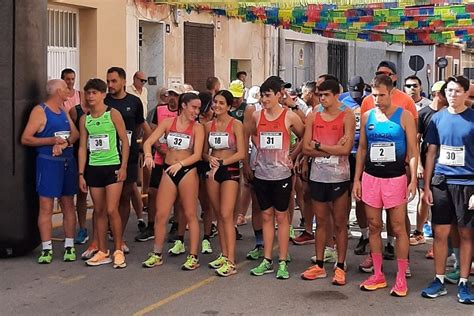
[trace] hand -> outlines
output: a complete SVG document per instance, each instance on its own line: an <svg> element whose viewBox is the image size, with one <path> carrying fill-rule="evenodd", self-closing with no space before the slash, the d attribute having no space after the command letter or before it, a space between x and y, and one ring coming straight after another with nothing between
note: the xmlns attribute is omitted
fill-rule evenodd
<svg viewBox="0 0 474 316"><path fill-rule="evenodd" d="M170 175L173 176L175 176L179 170L183 167L181 163L179 162L168 167L165 171L166 172Z"/></svg>
<svg viewBox="0 0 474 316"><path fill-rule="evenodd" d="M425 187L424 190L424 195L423 200L427 205L432 206L433 204L433 197L432 192L430 188Z"/></svg>
<svg viewBox="0 0 474 316"><path fill-rule="evenodd" d="M127 172L125 167L121 167L118 171L116 176L117 178L117 182L124 182L126 180L127 176Z"/></svg>
<svg viewBox="0 0 474 316"><path fill-rule="evenodd" d="M415 197L416 196L417 188L417 182L415 178L413 182L412 180L408 186L408 198L407 203L411 202Z"/></svg>
<svg viewBox="0 0 474 316"><path fill-rule="evenodd" d="M254 175L251 169L249 164L245 162L244 161L243 168L243 172L244 176L247 181L247 182L251 182L253 180L254 176Z"/></svg>
<svg viewBox="0 0 474 316"><path fill-rule="evenodd" d="M212 156L209 156L209 164L211 169L216 168L216 169L220 167L219 160L220 159Z"/></svg>
<svg viewBox="0 0 474 316"><path fill-rule="evenodd" d="M348 137L345 135L343 135L338 142L337 145L341 145L342 146L348 141Z"/></svg>
<svg viewBox="0 0 474 316"><path fill-rule="evenodd" d="M417 173L417 178L419 179L423 179L424 168L423 167L420 162L419 164L418 162Z"/></svg>
<svg viewBox="0 0 474 316"><path fill-rule="evenodd" d="M54 156L58 156L62 155L62 149L63 151L62 145L57 144L53 146L52 151L52 155Z"/></svg>
<svg viewBox="0 0 474 316"><path fill-rule="evenodd" d="M79 176L79 185L80 189L83 193L87 193L88 191L87 185L85 180L83 176Z"/></svg>
<svg viewBox="0 0 474 316"><path fill-rule="evenodd" d="M309 168L308 163L306 159L303 159L301 165L301 176L304 181L308 181L309 175Z"/></svg>
<svg viewBox="0 0 474 316"><path fill-rule="evenodd" d="M352 193L356 200L360 202L362 200L361 195L361 181L359 180L355 180L353 186L353 188Z"/></svg>
<svg viewBox="0 0 474 316"><path fill-rule="evenodd" d="M144 162L143 166L145 167L145 166L149 169L151 169L155 167L155 165L154 160L152 156L145 156Z"/></svg>
<svg viewBox="0 0 474 316"><path fill-rule="evenodd" d="M301 174L301 160L297 159L295 160L294 169L297 174Z"/></svg>
<svg viewBox="0 0 474 316"><path fill-rule="evenodd" d="M67 143L66 139L59 137L54 137L54 145L58 145L66 143L67 146Z"/></svg>

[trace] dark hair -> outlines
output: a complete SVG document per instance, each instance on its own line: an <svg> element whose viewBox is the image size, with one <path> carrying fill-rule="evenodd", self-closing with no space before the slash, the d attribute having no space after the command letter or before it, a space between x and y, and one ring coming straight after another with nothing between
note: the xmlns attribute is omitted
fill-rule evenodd
<svg viewBox="0 0 474 316"><path fill-rule="evenodd" d="M304 84L302 88L302 89L306 89L313 93L316 92L317 88L318 88L316 82L314 81L309 81L305 83Z"/></svg>
<svg viewBox="0 0 474 316"><path fill-rule="evenodd" d="M392 79L388 76L383 74L379 75L378 75L372 80L371 85L372 88L381 86L382 85L386 86L388 90L392 90L394 86L393 83Z"/></svg>
<svg viewBox="0 0 474 316"><path fill-rule="evenodd" d="M264 81L262 85L260 87L260 93L261 95L266 92L270 92L271 91L275 93L275 94L282 91L283 87L281 81L273 79L274 78L268 78L268 79Z"/></svg>
<svg viewBox="0 0 474 316"><path fill-rule="evenodd" d="M107 84L102 80L98 78L94 78L88 80L84 87L84 91L87 91L93 89L103 93L106 93L107 91Z"/></svg>
<svg viewBox="0 0 474 316"><path fill-rule="evenodd" d="M220 95L224 97L228 106L232 106L233 102L233 96L231 92L227 90L219 90L214 96L214 101L216 96Z"/></svg>
<svg viewBox="0 0 474 316"><path fill-rule="evenodd" d="M445 91L447 86L447 82L445 82L441 88L439 92L444 99L446 99L446 91Z"/></svg>
<svg viewBox="0 0 474 316"><path fill-rule="evenodd" d="M450 82L454 82L458 84L462 87L465 92L469 91L470 87L470 80L463 76L450 76L446 81L446 85Z"/></svg>
<svg viewBox="0 0 474 316"><path fill-rule="evenodd" d="M337 77L333 75L329 74L323 74L319 76L318 79L323 78L325 82L327 80L332 80L338 82L339 84L339 81Z"/></svg>
<svg viewBox="0 0 474 316"><path fill-rule="evenodd" d="M240 72L237 72L236 76L237 80L241 75L243 75L247 76L247 73L244 71L239 71Z"/></svg>
<svg viewBox="0 0 474 316"><path fill-rule="evenodd" d="M126 79L126 73L124 69L120 67L112 67L107 70L107 74L109 74L115 72L117 73L120 78L125 79Z"/></svg>
<svg viewBox="0 0 474 316"><path fill-rule="evenodd" d="M62 70L61 73L61 79L65 80L64 79L67 74L75 74L75 71L73 69L69 68L66 68Z"/></svg>
<svg viewBox="0 0 474 316"><path fill-rule="evenodd" d="M405 83L409 80L414 80L418 81L418 82L421 88L422 84L421 79L415 75L411 75L411 76L406 77L404 81L405 81Z"/></svg>
<svg viewBox="0 0 474 316"><path fill-rule="evenodd" d="M180 95L178 99L178 113L181 113L182 109L182 103L184 103L187 105L190 101L195 100L200 100L199 96L195 93L191 92L187 92Z"/></svg>
<svg viewBox="0 0 474 316"><path fill-rule="evenodd" d="M199 98L201 101L201 103L200 114L204 114L208 112L211 107L212 103L212 95L211 93L207 91L204 91L199 93Z"/></svg>
<svg viewBox="0 0 474 316"><path fill-rule="evenodd" d="M326 91L330 91L335 95L340 93L340 87L338 82L334 80L326 80L322 82L318 87L319 92Z"/></svg>
<svg viewBox="0 0 474 316"><path fill-rule="evenodd" d="M206 88L209 90L213 89L218 82L219 84L219 79L216 77L208 77L206 81Z"/></svg>

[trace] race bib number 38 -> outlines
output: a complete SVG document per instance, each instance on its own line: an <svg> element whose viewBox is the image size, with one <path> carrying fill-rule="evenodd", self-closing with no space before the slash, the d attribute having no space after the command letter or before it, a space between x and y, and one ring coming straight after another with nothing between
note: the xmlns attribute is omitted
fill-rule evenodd
<svg viewBox="0 0 474 316"><path fill-rule="evenodd" d="M393 142L388 142L386 143L375 143L371 145L370 152L370 161L373 162L395 162L396 160L395 147L395 143Z"/></svg>
<svg viewBox="0 0 474 316"><path fill-rule="evenodd" d="M274 150L281 150L283 147L283 133L281 132L261 132L260 135L260 147L261 149Z"/></svg>
<svg viewBox="0 0 474 316"><path fill-rule="evenodd" d="M190 145L190 136L185 134L177 133L169 133L167 136L167 143L169 148L172 148L178 150L184 150L189 149Z"/></svg>
<svg viewBox="0 0 474 316"><path fill-rule="evenodd" d="M109 136L105 134L106 135L90 135L89 138L89 149L91 152L98 151L105 151L110 149L109 140Z"/></svg>
<svg viewBox="0 0 474 316"><path fill-rule="evenodd" d="M209 137L209 143L212 148L217 149L224 149L229 148L228 139L229 141L229 134L226 132L210 132Z"/></svg>
<svg viewBox="0 0 474 316"><path fill-rule="evenodd" d="M445 165L452 166L464 166L465 164L465 146L461 146L457 147L451 146L441 145L438 163Z"/></svg>

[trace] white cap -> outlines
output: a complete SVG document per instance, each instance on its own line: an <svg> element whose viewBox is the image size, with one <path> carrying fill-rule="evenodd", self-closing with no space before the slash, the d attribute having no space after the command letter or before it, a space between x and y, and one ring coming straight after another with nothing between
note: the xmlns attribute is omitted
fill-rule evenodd
<svg viewBox="0 0 474 316"><path fill-rule="evenodd" d="M247 100L246 99L247 104L255 104L259 102L260 100L260 87L258 86L252 86L249 90Z"/></svg>

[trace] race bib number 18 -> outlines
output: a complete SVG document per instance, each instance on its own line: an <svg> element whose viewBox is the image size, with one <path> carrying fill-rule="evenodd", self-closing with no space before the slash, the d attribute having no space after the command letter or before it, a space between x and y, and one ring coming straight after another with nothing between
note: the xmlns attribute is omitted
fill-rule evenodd
<svg viewBox="0 0 474 316"><path fill-rule="evenodd" d="M261 132L260 135L260 147L261 149L274 150L281 150L283 147L283 136L282 132Z"/></svg>
<svg viewBox="0 0 474 316"><path fill-rule="evenodd" d="M396 160L395 149L395 143L393 142L389 142L387 143L374 143L371 145L370 152L370 161L373 162L395 162Z"/></svg>
<svg viewBox="0 0 474 316"><path fill-rule="evenodd" d="M209 143L212 148L219 149L224 149L229 148L228 142L229 138L229 134L226 132L210 132L209 137Z"/></svg>

